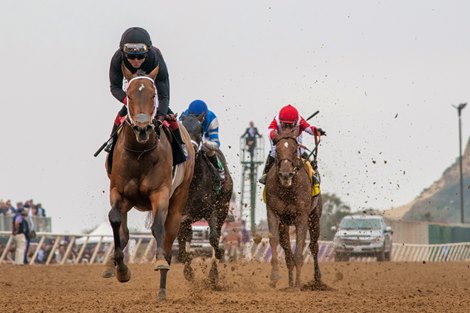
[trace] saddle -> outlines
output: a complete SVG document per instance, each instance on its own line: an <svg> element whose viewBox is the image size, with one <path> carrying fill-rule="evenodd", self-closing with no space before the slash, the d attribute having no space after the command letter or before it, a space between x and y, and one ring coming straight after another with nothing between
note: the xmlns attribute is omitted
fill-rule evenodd
<svg viewBox="0 0 470 313"><path fill-rule="evenodd" d="M315 170L310 161L311 160L306 160L305 164L304 162L304 167L308 174L312 188L311 192L311 196L317 196L319 193L320 195L320 184L319 180L315 179L317 174L319 174ZM304 161L305 161L305 159L301 159Z"/></svg>

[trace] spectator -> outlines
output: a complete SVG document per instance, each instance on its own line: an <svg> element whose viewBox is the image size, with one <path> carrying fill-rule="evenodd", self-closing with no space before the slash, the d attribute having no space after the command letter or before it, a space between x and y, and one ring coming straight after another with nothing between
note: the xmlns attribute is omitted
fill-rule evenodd
<svg viewBox="0 0 470 313"><path fill-rule="evenodd" d="M46 217L45 209L43 208L41 203L37 203L39 204L36 204L37 210L37 216L44 217Z"/></svg>
<svg viewBox="0 0 470 313"><path fill-rule="evenodd" d="M9 209L5 202L2 200L0 200L0 214L6 215L8 213Z"/></svg>
<svg viewBox="0 0 470 313"><path fill-rule="evenodd" d="M42 245L37 248L38 250L38 251L35 262L40 264L44 264L46 261L46 243L44 242L43 241Z"/></svg>
<svg viewBox="0 0 470 313"><path fill-rule="evenodd" d="M254 122L250 120L249 125L249 126L246 130L241 136L241 138L246 137L246 145L248 146L248 150L252 159L253 159L254 151L256 147L256 138L258 137L259 139L263 135L259 134L258 129L254 126Z"/></svg>
<svg viewBox="0 0 470 313"><path fill-rule="evenodd" d="M8 210L7 214L14 215L16 214L17 208L16 208L11 204L11 200L7 200L6 203L6 207L7 205Z"/></svg>
<svg viewBox="0 0 470 313"><path fill-rule="evenodd" d="M18 265L26 264L25 260L26 258L26 240L28 236L29 231L28 224L26 218L28 213L22 207L17 209L17 212L13 218L12 233L14 237L14 241L16 246L15 253L15 264Z"/></svg>

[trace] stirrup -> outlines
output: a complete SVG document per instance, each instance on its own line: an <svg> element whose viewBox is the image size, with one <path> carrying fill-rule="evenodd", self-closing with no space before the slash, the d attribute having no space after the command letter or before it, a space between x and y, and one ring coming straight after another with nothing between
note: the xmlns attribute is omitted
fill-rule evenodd
<svg viewBox="0 0 470 313"><path fill-rule="evenodd" d="M190 159L189 158L189 156L185 143L182 143L181 146L182 150L186 160Z"/></svg>
<svg viewBox="0 0 470 313"><path fill-rule="evenodd" d="M219 178L221 182L221 185L225 180L225 171L222 169L218 169Z"/></svg>
<svg viewBox="0 0 470 313"><path fill-rule="evenodd" d="M104 149L105 152L110 153L112 149L114 141L112 137L108 142Z"/></svg>

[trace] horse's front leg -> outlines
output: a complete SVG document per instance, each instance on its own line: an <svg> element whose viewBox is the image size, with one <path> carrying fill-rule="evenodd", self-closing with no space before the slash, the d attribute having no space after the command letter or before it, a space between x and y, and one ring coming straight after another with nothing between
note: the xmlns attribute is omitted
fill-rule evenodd
<svg viewBox="0 0 470 313"><path fill-rule="evenodd" d="M320 215L318 214L318 210L314 210L309 217L309 222L310 242L310 249L314 262L314 281L316 285L321 284L321 274L318 259L318 252L319 250L318 241L320 233Z"/></svg>
<svg viewBox="0 0 470 313"><path fill-rule="evenodd" d="M191 241L192 237L192 231L191 227L192 219L189 215L185 215L182 219L177 237L178 239L178 261L183 263L187 262L190 257L189 245Z"/></svg>
<svg viewBox="0 0 470 313"><path fill-rule="evenodd" d="M114 262L116 266L116 277L121 282L127 282L130 278L131 274L124 262L124 255L123 251L128 241L127 218L127 212L133 206L128 201L123 198L117 189L113 188L110 195L111 203L111 209L108 215L113 231L114 243Z"/></svg>
<svg viewBox="0 0 470 313"><path fill-rule="evenodd" d="M179 261L184 263L184 275L185 279L190 281L194 279L194 274L193 270L191 266L192 257L190 251L190 244L192 237L192 231L191 224L193 220L191 216L185 216L181 222L178 234L179 249L179 253L178 257Z"/></svg>
<svg viewBox="0 0 470 313"><path fill-rule="evenodd" d="M303 253L305 245L307 231L308 223L308 216L304 215L296 217L296 247L295 251L294 258L296 269L296 276L295 287L300 288L301 284L301 272L304 260L304 256Z"/></svg>
<svg viewBox="0 0 470 313"><path fill-rule="evenodd" d="M219 246L221 231L222 226L226 217L222 212L227 212L228 210L218 211L223 207L220 206L214 210L209 220L210 233L209 237L210 243L213 249L212 262L211 268L209 273L209 277L211 282L212 288L216 288L218 284L219 277L218 268L218 263L223 257L224 252Z"/></svg>
<svg viewBox="0 0 470 313"><path fill-rule="evenodd" d="M218 216L218 210L216 207L216 209L212 214L208 221L209 226L210 230L209 239L211 245L213 249L213 254L212 261L216 260L221 260L223 256L223 252L222 249L220 249L219 245L221 233L221 228L225 219L219 219Z"/></svg>
<svg viewBox="0 0 470 313"><path fill-rule="evenodd" d="M169 201L169 192L167 188L162 191L156 192L151 195L151 201L154 219L151 228L152 234L156 240L157 245L156 254L156 264L154 269L157 271L160 270L169 270L169 265L168 261L164 252L165 222L167 218L168 213Z"/></svg>
<svg viewBox="0 0 470 313"><path fill-rule="evenodd" d="M164 188L163 191L159 191L154 193L150 196L154 219L151 229L153 235L156 240L157 245L156 256L156 262L154 268L155 271L160 271L160 289L158 295L158 301L166 301L166 287L167 273L170 267L169 262L171 258L171 249L168 258L168 254L165 254L164 248L165 230L164 226L168 215L169 199L169 192L168 188Z"/></svg>
<svg viewBox="0 0 470 313"><path fill-rule="evenodd" d="M129 238L129 230L127 226L127 214L125 213L121 213L121 223L120 230L119 235L120 233L120 244L123 251L127 245ZM105 264L105 268L103 272L102 273L102 277L105 278L109 278L115 276L115 266L114 249L113 247L113 252L111 256L106 260Z"/></svg>
<svg viewBox="0 0 470 313"><path fill-rule="evenodd" d="M271 278L271 286L275 288L277 281L279 281L281 277L279 271L279 265L278 254L277 250L279 243L279 218L268 206L267 211L269 234L269 240L272 252L271 264L272 266L271 275L270 280Z"/></svg>
<svg viewBox="0 0 470 313"><path fill-rule="evenodd" d="M293 254L291 249L289 231L289 226L285 224L281 223L280 226L279 232L280 236L280 244L284 251L285 255L285 259L288 270L288 277L289 287L293 287L294 285L294 275L293 271L295 264Z"/></svg>

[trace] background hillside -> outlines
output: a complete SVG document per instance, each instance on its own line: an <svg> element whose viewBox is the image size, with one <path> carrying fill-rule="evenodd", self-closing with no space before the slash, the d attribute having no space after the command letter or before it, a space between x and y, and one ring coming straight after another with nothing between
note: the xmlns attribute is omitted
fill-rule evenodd
<svg viewBox="0 0 470 313"><path fill-rule="evenodd" d="M411 202L403 206L385 212L385 216L394 219L399 219L423 221L453 223L460 223L460 187L459 158L457 157L454 163L444 171L443 175L429 187L423 190L419 196ZM464 149L463 160L464 196L464 216L466 222L470 221L470 137Z"/></svg>

